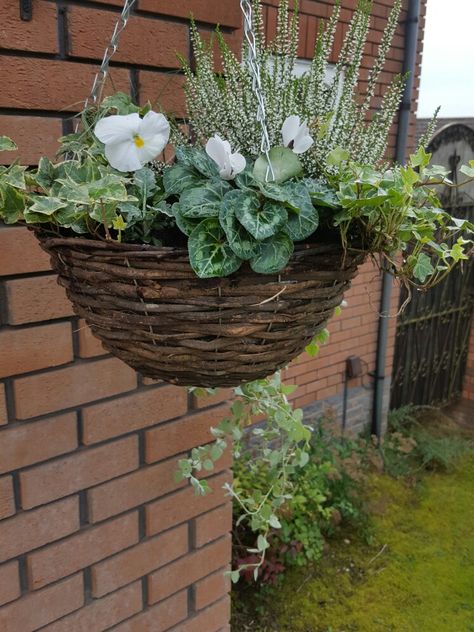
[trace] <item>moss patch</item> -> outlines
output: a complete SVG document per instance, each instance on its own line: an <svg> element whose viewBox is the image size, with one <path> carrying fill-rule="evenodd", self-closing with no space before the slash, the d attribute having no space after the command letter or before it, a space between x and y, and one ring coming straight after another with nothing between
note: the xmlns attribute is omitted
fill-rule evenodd
<svg viewBox="0 0 474 632"><path fill-rule="evenodd" d="M236 632L247 629L258 632L474 632L474 456L464 458L451 473L434 473L426 475L416 487L409 487L406 483L383 476L373 477L370 493L375 542L369 546L348 535L333 543L322 561L313 568L299 569L287 575L283 585L265 600L268 611L264 623L248 627L244 624L232 628Z"/></svg>

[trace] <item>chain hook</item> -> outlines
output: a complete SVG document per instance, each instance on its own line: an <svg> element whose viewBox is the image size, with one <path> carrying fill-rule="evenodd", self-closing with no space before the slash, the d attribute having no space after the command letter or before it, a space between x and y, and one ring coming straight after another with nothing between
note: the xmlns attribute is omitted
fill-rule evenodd
<svg viewBox="0 0 474 632"><path fill-rule="evenodd" d="M240 5L244 18L244 36L248 46L248 54L246 59L252 78L252 86L258 102L256 118L262 130L261 151L265 155L268 165L266 175L266 181L275 179L275 176L269 153L271 148L266 120L266 107L265 98L262 86L261 77L260 64L258 58L256 40L254 29L252 6L250 0L240 0Z"/></svg>

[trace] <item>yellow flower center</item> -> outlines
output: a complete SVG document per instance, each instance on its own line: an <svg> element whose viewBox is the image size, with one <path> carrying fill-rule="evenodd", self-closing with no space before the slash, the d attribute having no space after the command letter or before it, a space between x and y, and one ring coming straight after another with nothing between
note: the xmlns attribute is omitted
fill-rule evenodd
<svg viewBox="0 0 474 632"><path fill-rule="evenodd" d="M134 138L134 142L137 148L142 148L145 144L144 140L138 135L135 135Z"/></svg>

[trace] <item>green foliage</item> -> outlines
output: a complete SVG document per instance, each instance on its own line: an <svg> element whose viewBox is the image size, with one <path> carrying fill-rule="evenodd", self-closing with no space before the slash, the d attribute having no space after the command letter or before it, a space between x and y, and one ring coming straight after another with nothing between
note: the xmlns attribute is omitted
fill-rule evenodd
<svg viewBox="0 0 474 632"><path fill-rule="evenodd" d="M271 164L271 170L266 155L260 155L256 160L253 171L253 175L255 179L263 183L269 181L278 183L282 183L290 179L300 175L303 171L303 166L297 156L291 149L283 147L273 147L269 152L269 156ZM273 171L273 178L271 174Z"/></svg>

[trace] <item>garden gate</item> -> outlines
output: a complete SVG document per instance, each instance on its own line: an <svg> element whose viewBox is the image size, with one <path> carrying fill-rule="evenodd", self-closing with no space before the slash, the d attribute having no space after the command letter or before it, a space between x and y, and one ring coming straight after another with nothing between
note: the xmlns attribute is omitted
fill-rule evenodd
<svg viewBox="0 0 474 632"><path fill-rule="evenodd" d="M474 305L474 269L471 260L460 269L456 270L444 281L427 293L416 292L404 312L398 317L392 387L391 408L397 408L406 404L429 405L444 405L460 397L462 392L464 375L469 344L470 326ZM428 149L433 155L432 164L442 164L451 170L451 180L458 182L458 166L473 159L474 151L474 130L464 124L451 124L441 129L430 142ZM441 198L445 209L449 210L454 216L467 218L474 223L474 187L468 187L443 192ZM407 292L404 288L401 293L401 306L407 297Z"/></svg>

